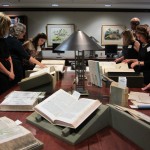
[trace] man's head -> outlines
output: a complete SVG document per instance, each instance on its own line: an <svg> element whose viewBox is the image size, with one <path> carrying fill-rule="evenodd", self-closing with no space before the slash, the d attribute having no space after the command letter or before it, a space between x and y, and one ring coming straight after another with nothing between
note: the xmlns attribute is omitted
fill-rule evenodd
<svg viewBox="0 0 150 150"><path fill-rule="evenodd" d="M140 19L135 17L131 19L130 22L131 28L132 30L136 30L136 28L139 24L140 26Z"/></svg>

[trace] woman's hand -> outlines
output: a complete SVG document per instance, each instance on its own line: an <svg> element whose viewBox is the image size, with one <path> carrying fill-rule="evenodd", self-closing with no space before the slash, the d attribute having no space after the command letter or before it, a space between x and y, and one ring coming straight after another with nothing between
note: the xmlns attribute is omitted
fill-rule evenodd
<svg viewBox="0 0 150 150"><path fill-rule="evenodd" d="M9 72L8 77L9 75L10 80L14 80L15 76L15 75L13 72Z"/></svg>
<svg viewBox="0 0 150 150"><path fill-rule="evenodd" d="M41 63L39 64L40 68L46 68L47 66Z"/></svg>
<svg viewBox="0 0 150 150"><path fill-rule="evenodd" d="M130 59L126 59L122 61L125 63L129 63L133 61Z"/></svg>
<svg viewBox="0 0 150 150"><path fill-rule="evenodd" d="M114 61L117 63L122 61L122 59L120 58L116 58Z"/></svg>
<svg viewBox="0 0 150 150"><path fill-rule="evenodd" d="M131 65L132 70L135 66L139 65L139 62L137 60L135 63L134 61Z"/></svg>
<svg viewBox="0 0 150 150"><path fill-rule="evenodd" d="M140 88L144 91L148 89L150 89L150 82L148 85L142 88Z"/></svg>

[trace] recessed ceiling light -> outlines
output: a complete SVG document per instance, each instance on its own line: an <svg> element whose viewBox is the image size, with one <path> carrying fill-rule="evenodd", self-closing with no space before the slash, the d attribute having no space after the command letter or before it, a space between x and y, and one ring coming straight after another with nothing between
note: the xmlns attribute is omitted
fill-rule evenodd
<svg viewBox="0 0 150 150"><path fill-rule="evenodd" d="M105 7L111 7L113 5L109 4L105 4Z"/></svg>
<svg viewBox="0 0 150 150"><path fill-rule="evenodd" d="M2 4L3 7L9 7L11 5L7 4Z"/></svg>
<svg viewBox="0 0 150 150"><path fill-rule="evenodd" d="M58 7L60 5L56 4L52 4L52 7Z"/></svg>

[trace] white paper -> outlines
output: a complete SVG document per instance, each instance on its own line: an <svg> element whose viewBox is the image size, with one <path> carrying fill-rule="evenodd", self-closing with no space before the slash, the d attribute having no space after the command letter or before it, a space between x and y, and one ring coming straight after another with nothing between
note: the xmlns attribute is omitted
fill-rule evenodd
<svg viewBox="0 0 150 150"><path fill-rule="evenodd" d="M119 77L118 80L118 86L123 88L127 87L127 78L125 77Z"/></svg>

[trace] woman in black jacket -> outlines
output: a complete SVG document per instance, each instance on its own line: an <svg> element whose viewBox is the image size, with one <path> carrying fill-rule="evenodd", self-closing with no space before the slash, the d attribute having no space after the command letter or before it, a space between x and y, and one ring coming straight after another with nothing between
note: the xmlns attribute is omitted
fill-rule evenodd
<svg viewBox="0 0 150 150"><path fill-rule="evenodd" d="M26 52L23 47L21 42L18 40L23 39L23 38L26 32L26 27L25 25L21 23L18 23L16 24L10 28L10 36L7 37L7 43L9 47L11 56L12 58L14 68L15 78L14 82L12 83L14 84L18 83L21 79L23 79L25 74L25 70L23 66L23 59L25 59L30 60L28 61L34 64L38 65L42 68L43 68L46 66L42 64L41 63Z"/></svg>
<svg viewBox="0 0 150 150"><path fill-rule="evenodd" d="M10 81L13 80L14 80L15 74L14 76L12 61L11 57L9 53L9 49L7 44L6 42L6 38L3 38L8 34L9 30L9 29L11 22L9 17L2 13L0 13L0 94L4 92L10 88Z"/></svg>
<svg viewBox="0 0 150 150"><path fill-rule="evenodd" d="M149 84L150 82L150 68L148 64L149 64L150 60L150 41L149 30L150 28L148 26L140 25L138 27L137 25L136 34L137 38L141 41L142 45L141 43L139 51L138 59L133 61L131 65L131 68L135 68L137 70L141 72L143 72L144 79L144 83L147 84Z"/></svg>

